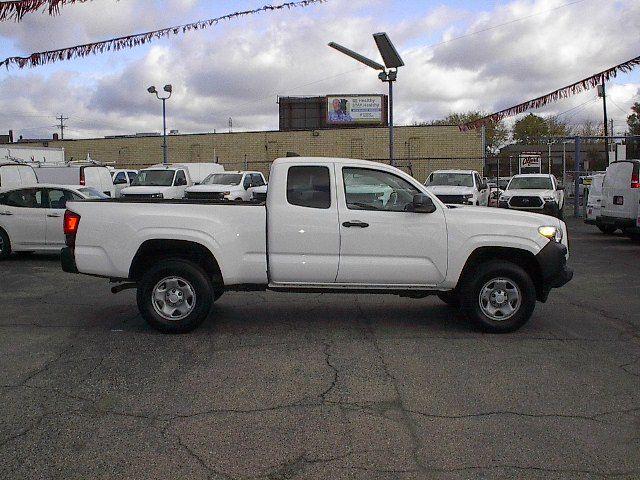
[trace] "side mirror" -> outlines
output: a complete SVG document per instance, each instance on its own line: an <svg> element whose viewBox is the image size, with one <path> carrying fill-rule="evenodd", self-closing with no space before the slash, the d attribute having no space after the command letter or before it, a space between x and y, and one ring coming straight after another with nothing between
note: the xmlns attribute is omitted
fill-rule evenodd
<svg viewBox="0 0 640 480"><path fill-rule="evenodd" d="M418 213L432 213L436 211L436 207L432 200L428 195L424 194L417 194L413 196L412 207L412 211Z"/></svg>

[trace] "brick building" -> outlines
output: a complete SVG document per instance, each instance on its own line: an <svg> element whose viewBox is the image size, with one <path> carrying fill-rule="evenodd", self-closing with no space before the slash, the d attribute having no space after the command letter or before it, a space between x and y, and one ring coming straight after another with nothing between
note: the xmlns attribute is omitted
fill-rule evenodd
<svg viewBox="0 0 640 480"><path fill-rule="evenodd" d="M286 156L289 152L305 156L349 157L377 161L388 162L388 127L370 127L366 128L327 129L304 131L271 131L169 135L167 140L170 162L211 162L216 157L228 169L256 169L268 173L270 164L275 158ZM483 151L481 131L460 132L457 126L425 126L406 126L396 127L395 138L395 152L399 166L421 181L433 170L447 168L473 169L483 172ZM64 148L67 161L84 159L89 155L96 160L121 167L125 166L139 168L162 162L162 136L150 134L89 139L37 141L38 145Z"/></svg>

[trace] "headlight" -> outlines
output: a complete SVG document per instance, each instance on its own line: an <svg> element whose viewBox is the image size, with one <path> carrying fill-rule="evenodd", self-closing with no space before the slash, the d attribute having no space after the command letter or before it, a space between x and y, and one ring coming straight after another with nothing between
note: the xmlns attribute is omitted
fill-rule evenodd
<svg viewBox="0 0 640 480"><path fill-rule="evenodd" d="M229 191L225 191L227 192L222 192L222 196L227 196L231 195L231 192Z"/></svg>
<svg viewBox="0 0 640 480"><path fill-rule="evenodd" d="M161 193L155 193L150 195L150 198L160 199L164 198L164 195Z"/></svg>
<svg viewBox="0 0 640 480"><path fill-rule="evenodd" d="M501 195L499 198L500 201L506 202L510 200L510 196Z"/></svg>
<svg viewBox="0 0 640 480"><path fill-rule="evenodd" d="M553 197L543 197L544 201L546 202L550 202L555 200L555 198Z"/></svg>
<svg viewBox="0 0 640 480"><path fill-rule="evenodd" d="M549 239L549 240L553 240L559 243L562 241L563 235L562 229L554 226L542 226L538 228L538 232L543 236Z"/></svg>

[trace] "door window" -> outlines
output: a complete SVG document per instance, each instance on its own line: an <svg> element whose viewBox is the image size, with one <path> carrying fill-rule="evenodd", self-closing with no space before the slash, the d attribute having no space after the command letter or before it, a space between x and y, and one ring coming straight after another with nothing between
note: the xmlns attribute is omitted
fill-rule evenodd
<svg viewBox="0 0 640 480"><path fill-rule="evenodd" d="M125 172L119 172L115 177L113 180L113 183L116 184L126 184L127 182L127 180Z"/></svg>
<svg viewBox="0 0 640 480"><path fill-rule="evenodd" d="M331 205L330 176L328 167L320 166L295 166L289 168L287 182L287 200L289 204L294 205L311 208L324 209L329 209Z"/></svg>
<svg viewBox="0 0 640 480"><path fill-rule="evenodd" d="M176 172L175 185L178 186L182 186L187 185L187 181L186 176L184 171L180 170Z"/></svg>
<svg viewBox="0 0 640 480"><path fill-rule="evenodd" d="M243 183L243 187L246 189L247 189L253 186L252 183L250 174L246 174L244 177Z"/></svg>
<svg viewBox="0 0 640 480"><path fill-rule="evenodd" d="M133 171L128 171L129 182L133 182L137 175L137 173Z"/></svg>
<svg viewBox="0 0 640 480"><path fill-rule="evenodd" d="M262 186L265 184L264 179L262 175L258 173L254 173L256 174L252 174L252 183L254 187L257 187Z"/></svg>
<svg viewBox="0 0 640 480"><path fill-rule="evenodd" d="M51 189L48 190L49 202L49 208L54 209L66 209L66 201L71 198L66 195L64 190Z"/></svg>
<svg viewBox="0 0 640 480"><path fill-rule="evenodd" d="M43 195L43 190L39 189L22 189L9 192L6 195L4 203L8 206L22 208L44 208Z"/></svg>
<svg viewBox="0 0 640 480"><path fill-rule="evenodd" d="M387 172L371 169L344 167L343 172L344 185L347 208L354 210L371 210L397 212L409 211L412 204L414 195L421 193L418 189L405 180L393 174Z"/></svg>

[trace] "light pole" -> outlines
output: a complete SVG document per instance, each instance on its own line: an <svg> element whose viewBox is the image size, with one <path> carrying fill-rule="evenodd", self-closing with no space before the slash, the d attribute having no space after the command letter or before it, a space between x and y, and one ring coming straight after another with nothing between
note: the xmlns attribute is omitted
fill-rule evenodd
<svg viewBox="0 0 640 480"><path fill-rule="evenodd" d="M375 70L380 70L378 77L382 82L387 82L389 86L389 154L390 164L394 166L396 165L394 154L394 133L393 110L393 83L397 78L397 69L405 64L386 33L382 32L373 35L375 41L378 49L383 59L385 66L334 42L331 42L327 45L343 53Z"/></svg>
<svg viewBox="0 0 640 480"><path fill-rule="evenodd" d="M162 100L163 114L163 164L166 165L168 164L168 150L167 145L166 122L166 101L171 97L172 93L172 85L169 84L164 86L163 90L169 94L165 97L160 96L155 86L150 86L147 90L150 94L155 94L158 99Z"/></svg>

